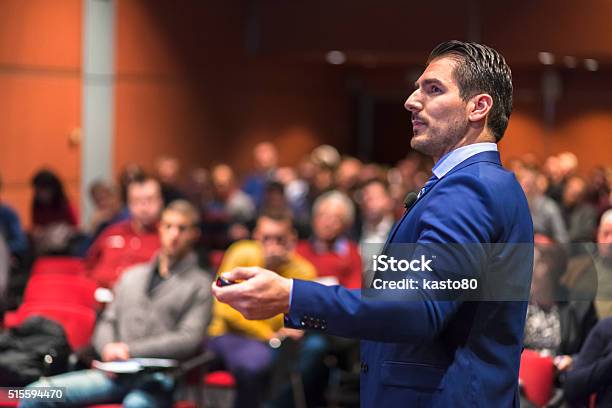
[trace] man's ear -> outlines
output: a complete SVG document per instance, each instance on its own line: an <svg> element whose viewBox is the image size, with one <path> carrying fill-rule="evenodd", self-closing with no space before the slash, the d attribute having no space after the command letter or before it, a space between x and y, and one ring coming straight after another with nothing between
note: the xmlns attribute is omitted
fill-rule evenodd
<svg viewBox="0 0 612 408"><path fill-rule="evenodd" d="M468 120L472 122L477 122L485 119L490 111L492 107L493 103L491 95L485 93L476 95L470 99L470 103L469 105L470 109L468 113Z"/></svg>

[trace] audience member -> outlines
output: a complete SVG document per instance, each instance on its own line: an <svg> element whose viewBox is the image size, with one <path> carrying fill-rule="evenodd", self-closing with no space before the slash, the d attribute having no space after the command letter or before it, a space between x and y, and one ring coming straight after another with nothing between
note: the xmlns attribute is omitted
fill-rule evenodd
<svg viewBox="0 0 612 408"><path fill-rule="evenodd" d="M255 207L249 196L237 187L233 170L227 164L221 164L214 167L212 171L213 199L208 202L204 211L203 225L204 233L203 242L213 249L224 249L234 241L248 238L249 233L248 226L255 217Z"/></svg>
<svg viewBox="0 0 612 408"><path fill-rule="evenodd" d="M131 181L136 179L140 179L145 176L145 172L143 168L139 164L133 163L128 163L123 169L119 175L119 181L121 197L122 202L126 210L128 205L128 199L127 188Z"/></svg>
<svg viewBox="0 0 612 408"><path fill-rule="evenodd" d="M311 203L309 201L309 185L307 181L299 178L296 170L291 167L286 166L278 169L276 173L276 178L284 187L284 193L288 204L293 214L294 222L300 238L308 236L310 228L309 224L310 220Z"/></svg>
<svg viewBox="0 0 612 408"><path fill-rule="evenodd" d="M185 194L179 186L180 167L180 163L177 158L168 156L162 156L156 160L156 173L161 186L163 202L166 205L171 202L178 199L186 199Z"/></svg>
<svg viewBox="0 0 612 408"><path fill-rule="evenodd" d="M591 205L586 202L586 183L581 177L575 176L570 176L566 182L562 193L562 206L561 208L563 217L568 230L570 242L592 242L594 237L597 224L597 210Z"/></svg>
<svg viewBox="0 0 612 408"><path fill-rule="evenodd" d="M587 190L587 201L597 208L598 215L602 214L608 209L612 208L612 196L611 192L612 182L612 169L601 166L596 166L591 172L588 179L589 183Z"/></svg>
<svg viewBox="0 0 612 408"><path fill-rule="evenodd" d="M126 268L135 264L148 261L159 248L160 244L157 232L157 226L163 204L161 194L160 186L157 180L143 175L131 179L127 186L128 206L132 218L117 223L106 228L93 243L85 259L86 267L89 275L98 282L100 286L111 288Z"/></svg>
<svg viewBox="0 0 612 408"><path fill-rule="evenodd" d="M360 184L360 174L363 165L361 161L353 157L348 156L343 158L339 165L335 175L335 185L337 190L347 195L351 200L355 201L356 197L355 196Z"/></svg>
<svg viewBox="0 0 612 408"><path fill-rule="evenodd" d="M591 329L597 321L592 301L571 301L564 288L560 285L560 277L565 271L567 263L565 252L562 247L557 244L551 242L546 244L537 244L535 248L533 273L530 298L525 326L524 346L548 355L557 356L558 368L564 371L571 363L573 354L577 353Z"/></svg>
<svg viewBox="0 0 612 408"><path fill-rule="evenodd" d="M354 220L354 206L351 200L344 194L338 191L332 191L319 196L313 205L312 236L307 240L300 241L297 246L296 251L313 264L317 272L318 280L322 283L333 285L339 284L349 288L361 288L361 258L357 244L345 237Z"/></svg>
<svg viewBox="0 0 612 408"><path fill-rule="evenodd" d="M65 193L63 184L55 173L49 170L39 170L32 179L32 186L34 190L31 210L33 227L32 234L36 254L65 254L70 252L70 243L77 233L77 216Z"/></svg>
<svg viewBox="0 0 612 408"><path fill-rule="evenodd" d="M393 209L393 202L388 187L384 182L377 180L372 180L362 187L361 194L362 227L359 242L361 247L367 244L382 244L385 242L389 232L394 224Z"/></svg>
<svg viewBox="0 0 612 408"><path fill-rule="evenodd" d="M258 209L262 203L265 186L267 182L275 179L275 174L278 164L278 152L276 146L270 142L265 141L257 144L253 150L253 158L255 166L255 171L246 177L242 189L249 196Z"/></svg>
<svg viewBox="0 0 612 408"><path fill-rule="evenodd" d="M558 243L565 243L569 242L569 236L559 208L556 202L544 195L544 186L541 184L544 178L537 168L526 166L522 170L517 176L527 198L534 226L534 232L551 237Z"/></svg>
<svg viewBox="0 0 612 408"><path fill-rule="evenodd" d="M195 169L190 173L187 187L185 193L188 199L198 210L202 211L206 206L211 199L212 201L212 184L208 170L200 167Z"/></svg>
<svg viewBox="0 0 612 408"><path fill-rule="evenodd" d="M594 247L594 253L587 253L581 254L571 259L569 264L567 273L562 277L562 283L569 288L581 295L585 293L592 297L596 293L595 305L597 314L600 319L612 317L612 209L605 212L601 217L596 238L597 243Z"/></svg>
<svg viewBox="0 0 612 408"><path fill-rule="evenodd" d="M213 319L209 331L210 337L209 348L219 356L237 380L237 394L234 406L242 408L249 407L259 407L263 400L268 376L273 362L273 349L267 344L270 340L288 337L300 339L304 332L283 328L283 316L279 315L264 321L249 321L229 305L215 301ZM240 266L257 266L272 270L287 278L312 279L316 276L315 268L307 261L293 251L296 239L291 219L285 214L263 214L258 219L253 236L255 241L242 241L235 243L227 250L219 271L221 273Z"/></svg>
<svg viewBox="0 0 612 408"><path fill-rule="evenodd" d="M90 222L89 230L91 231L91 237L94 241L104 229L110 225L129 218L129 212L122 211L122 206L119 192L114 184L101 180L97 180L92 183L89 190L90 197L94 205L94 210Z"/></svg>
<svg viewBox="0 0 612 408"><path fill-rule="evenodd" d="M115 288L115 299L104 312L96 326L92 341L94 347L104 361L127 360L131 358L160 358L182 360L193 356L204 343L206 328L211 316L210 277L197 266L196 256L190 249L199 236L197 211L187 201L179 200L171 203L163 212L159 228L159 238L162 245L158 256L150 263L131 267L121 278ZM98 369L84 370L41 379L29 387L64 387L65 403L54 403L39 399L23 400L21 407L62 406L83 406L97 404L122 403L124 407L172 407L174 384L172 377L162 372L114 375Z"/></svg>

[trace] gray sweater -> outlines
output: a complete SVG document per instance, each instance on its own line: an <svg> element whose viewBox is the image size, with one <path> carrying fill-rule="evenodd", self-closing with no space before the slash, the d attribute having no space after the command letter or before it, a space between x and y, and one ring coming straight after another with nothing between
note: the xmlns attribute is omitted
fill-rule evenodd
<svg viewBox="0 0 612 408"><path fill-rule="evenodd" d="M150 295L147 293L157 258L152 263L136 265L126 270L114 288L115 299L106 309L97 324L94 333L92 343L99 354L105 345L112 342L125 342L128 346L131 357L167 358L180 360L193 356L202 346L211 316L212 299L211 294L211 277L197 266L197 256L191 253L172 267L170 277L155 287Z"/></svg>

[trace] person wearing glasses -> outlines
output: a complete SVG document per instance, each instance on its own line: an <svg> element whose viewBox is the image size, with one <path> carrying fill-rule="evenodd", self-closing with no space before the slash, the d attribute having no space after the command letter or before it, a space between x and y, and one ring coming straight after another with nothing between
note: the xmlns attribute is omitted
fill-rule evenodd
<svg viewBox="0 0 612 408"><path fill-rule="evenodd" d="M234 407L258 407L262 403L274 355L273 345L281 339L289 337L298 340L302 337L303 331L283 328L283 315L279 314L265 320L247 320L237 310L226 304L215 302L212 322L209 328L210 339L208 346L222 361L225 366L235 377L237 384L237 392ZM317 276L314 266L301 256L294 252L297 237L291 216L283 212L268 212L259 216L253 234L253 240L238 241L227 249L218 273L227 272L237 267L258 266L275 272L285 278L311 280Z"/></svg>

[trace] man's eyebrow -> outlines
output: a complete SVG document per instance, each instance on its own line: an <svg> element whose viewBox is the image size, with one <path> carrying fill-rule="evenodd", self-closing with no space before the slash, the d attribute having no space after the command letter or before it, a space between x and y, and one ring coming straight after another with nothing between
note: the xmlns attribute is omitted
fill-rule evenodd
<svg viewBox="0 0 612 408"><path fill-rule="evenodd" d="M433 78L427 78L429 79L424 79L422 82L423 86L430 85L430 84L443 85L443 84L440 80ZM415 88L418 89L419 87L418 81L414 83Z"/></svg>

